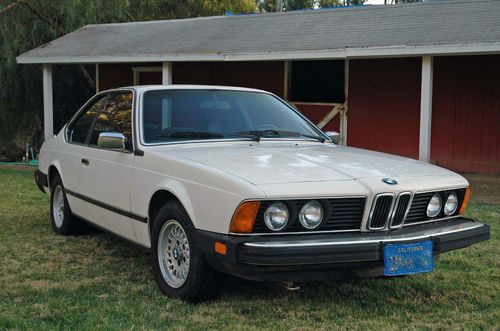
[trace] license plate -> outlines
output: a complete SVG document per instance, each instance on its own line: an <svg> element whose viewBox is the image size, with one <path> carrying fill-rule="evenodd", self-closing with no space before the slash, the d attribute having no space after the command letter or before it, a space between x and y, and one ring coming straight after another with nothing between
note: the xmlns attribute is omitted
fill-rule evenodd
<svg viewBox="0 0 500 331"><path fill-rule="evenodd" d="M393 276L429 272L433 271L434 267L433 250L433 244L431 240L414 243L402 243L388 244L384 246L384 275L389 276Z"/></svg>

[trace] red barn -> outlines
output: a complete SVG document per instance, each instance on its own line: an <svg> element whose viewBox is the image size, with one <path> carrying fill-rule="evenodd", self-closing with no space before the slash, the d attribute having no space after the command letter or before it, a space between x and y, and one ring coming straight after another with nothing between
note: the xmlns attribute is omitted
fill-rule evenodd
<svg viewBox="0 0 500 331"><path fill-rule="evenodd" d="M52 111L52 66L78 63L95 64L98 90L137 84L209 84L253 87L271 91L291 102L323 129L340 131L342 144L397 154L430 162L458 171L500 173L500 0L451 0L386 6L367 6L291 12L113 24L89 25L19 56L18 63L43 63L45 133L47 138L53 134Z"/></svg>

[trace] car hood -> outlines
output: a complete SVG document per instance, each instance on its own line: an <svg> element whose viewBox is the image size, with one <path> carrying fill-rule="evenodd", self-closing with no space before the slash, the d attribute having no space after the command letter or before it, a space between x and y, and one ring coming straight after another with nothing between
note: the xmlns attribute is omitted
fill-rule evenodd
<svg viewBox="0 0 500 331"><path fill-rule="evenodd" d="M262 141L258 143L239 142L233 143L205 143L170 146L157 149L161 154L165 153L200 163L226 172L244 179L256 185L298 182L345 181L369 177L376 177L381 178L388 177L396 179L420 176L440 176L454 174L448 170L412 159L350 147L341 147L328 143L323 144L310 142L299 143L295 142L280 142Z"/></svg>

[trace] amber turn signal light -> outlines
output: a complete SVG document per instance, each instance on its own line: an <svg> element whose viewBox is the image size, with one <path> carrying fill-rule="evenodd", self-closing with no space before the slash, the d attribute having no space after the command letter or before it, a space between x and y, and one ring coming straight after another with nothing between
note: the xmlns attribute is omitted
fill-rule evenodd
<svg viewBox="0 0 500 331"><path fill-rule="evenodd" d="M223 255L227 255L227 245L223 243L217 242L215 242L215 246L214 249L216 253Z"/></svg>
<svg viewBox="0 0 500 331"><path fill-rule="evenodd" d="M239 233L250 233L252 232L255 220L260 204L260 202L251 201L253 202L246 202L240 205L236 211L231 222L230 228L230 232Z"/></svg>
<svg viewBox="0 0 500 331"><path fill-rule="evenodd" d="M463 214L465 211L467 204L469 200L470 192L470 187L467 187L466 191L465 192L462 204L459 211L459 214Z"/></svg>

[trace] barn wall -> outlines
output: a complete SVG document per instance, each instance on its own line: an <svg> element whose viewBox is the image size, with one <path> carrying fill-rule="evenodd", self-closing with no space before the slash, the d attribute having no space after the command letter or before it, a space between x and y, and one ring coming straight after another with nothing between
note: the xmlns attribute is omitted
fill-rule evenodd
<svg viewBox="0 0 500 331"><path fill-rule="evenodd" d="M500 173L500 55L485 56L435 57L434 62L434 78L431 157L437 164L457 171L472 172Z"/></svg>
<svg viewBox="0 0 500 331"><path fill-rule="evenodd" d="M348 127L348 145L405 156L418 159L419 138L420 99L421 79L421 58L396 58L389 59L350 60L349 69L350 73L349 82Z"/></svg>
<svg viewBox="0 0 500 331"><path fill-rule="evenodd" d="M458 171L500 173L500 92L500 55L485 56L470 56L438 57L434 58L434 79L431 160L439 165ZM418 158L421 67L421 58L394 58L386 59L350 60L348 130L348 145ZM264 62L173 62L173 84L206 84L251 87L266 90L284 97L284 63L280 61ZM99 69L99 82L101 90L133 84L132 67L161 66L161 63L133 63L129 64L100 64ZM316 124L333 108L327 105L297 104L298 109ZM140 74L141 83L161 84L161 72ZM323 129L339 131L339 115Z"/></svg>
<svg viewBox="0 0 500 331"><path fill-rule="evenodd" d="M139 75L139 81L141 85L150 85L161 84L162 82L162 72L158 72L157 71L153 72L140 72Z"/></svg>
<svg viewBox="0 0 500 331"><path fill-rule="evenodd" d="M234 86L257 88L271 92L283 97L284 91L284 63L281 61L271 61L267 62L177 62L173 63L173 84L204 84Z"/></svg>

